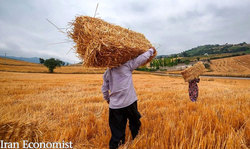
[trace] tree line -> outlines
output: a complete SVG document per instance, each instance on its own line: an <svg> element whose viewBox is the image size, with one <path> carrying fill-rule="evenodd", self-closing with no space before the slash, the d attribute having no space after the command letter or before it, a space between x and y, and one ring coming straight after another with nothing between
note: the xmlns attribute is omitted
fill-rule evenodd
<svg viewBox="0 0 250 149"><path fill-rule="evenodd" d="M159 69L161 67L167 67L165 66L169 67L172 67L179 64L179 63L183 63L188 64L191 62L188 60L184 60L184 61L181 59L177 57L167 57L169 58L165 58L153 59L150 63L150 67L152 68Z"/></svg>

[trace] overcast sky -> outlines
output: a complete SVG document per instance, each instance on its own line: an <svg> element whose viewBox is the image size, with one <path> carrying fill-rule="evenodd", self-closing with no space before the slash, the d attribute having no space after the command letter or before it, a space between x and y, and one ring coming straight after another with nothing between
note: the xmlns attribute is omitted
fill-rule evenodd
<svg viewBox="0 0 250 149"><path fill-rule="evenodd" d="M0 0L0 56L6 53L10 56L37 57L41 57L46 58L55 57L72 63L81 61L77 57L73 50L70 50L74 43L68 41L67 35L60 32L45 19L48 19L54 23L60 28L64 28L68 26L68 22L74 21L75 16L82 15L93 16L98 2L99 4L97 17L114 24L142 33L157 47L159 55L178 53L200 45L209 44L215 44L236 43L245 42L250 43L250 0L125 0L66 0Z"/></svg>

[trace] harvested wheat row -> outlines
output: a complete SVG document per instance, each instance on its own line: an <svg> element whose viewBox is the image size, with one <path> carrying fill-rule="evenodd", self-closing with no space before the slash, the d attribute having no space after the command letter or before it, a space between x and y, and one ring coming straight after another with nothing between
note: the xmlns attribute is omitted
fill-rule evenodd
<svg viewBox="0 0 250 149"><path fill-rule="evenodd" d="M11 141L29 140L30 141L38 141L41 139L41 135L42 135L38 128L36 123L28 122L24 123L17 121L13 122L10 122L0 123L0 140Z"/></svg>
<svg viewBox="0 0 250 149"><path fill-rule="evenodd" d="M186 83L187 82L188 82L194 79L199 77L202 73L204 73L206 69L205 68L203 63L201 62L196 63L194 66L188 68L181 72L182 75Z"/></svg>
<svg viewBox="0 0 250 149"><path fill-rule="evenodd" d="M132 31L128 29L123 28L119 26L108 23L100 19L86 16L80 16L76 18L72 24L73 28L68 32L69 37L72 38L75 43L74 47L80 58L84 60L83 65L87 67L110 67L108 68L116 67L134 58L147 51L148 49L153 47L149 41L145 37L143 34ZM151 61L155 57L157 53L155 52L154 56L151 57L147 62Z"/></svg>

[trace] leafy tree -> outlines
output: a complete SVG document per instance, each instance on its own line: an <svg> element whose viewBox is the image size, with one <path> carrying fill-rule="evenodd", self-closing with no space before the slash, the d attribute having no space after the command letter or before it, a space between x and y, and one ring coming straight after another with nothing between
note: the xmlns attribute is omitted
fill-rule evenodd
<svg viewBox="0 0 250 149"><path fill-rule="evenodd" d="M239 43L240 46L242 46L248 43L244 42L243 43Z"/></svg>
<svg viewBox="0 0 250 149"><path fill-rule="evenodd" d="M152 66L157 69L159 69L160 63L158 59L154 59L152 62Z"/></svg>
<svg viewBox="0 0 250 149"><path fill-rule="evenodd" d="M150 67L153 67L153 61L150 62Z"/></svg>
<svg viewBox="0 0 250 149"><path fill-rule="evenodd" d="M169 66L172 66L170 67L174 66L174 59L172 58L170 58Z"/></svg>
<svg viewBox="0 0 250 149"><path fill-rule="evenodd" d="M173 58L171 57L167 58L166 58L165 62L167 64L165 65L169 67L173 66Z"/></svg>
<svg viewBox="0 0 250 149"><path fill-rule="evenodd" d="M187 66L190 62L189 60L185 60L184 62Z"/></svg>
<svg viewBox="0 0 250 149"><path fill-rule="evenodd" d="M155 59L153 62L153 66L157 69L159 69L160 64L158 59Z"/></svg>
<svg viewBox="0 0 250 149"><path fill-rule="evenodd" d="M167 66L168 62L167 64L168 61L167 60L169 59L165 58L164 59L164 66Z"/></svg>
<svg viewBox="0 0 250 149"><path fill-rule="evenodd" d="M177 54L173 54L172 58L173 56L173 58L177 58Z"/></svg>
<svg viewBox="0 0 250 149"><path fill-rule="evenodd" d="M69 64L70 63L66 63L65 66L68 66Z"/></svg>
<svg viewBox="0 0 250 149"><path fill-rule="evenodd" d="M190 55L186 52L181 53L183 54L183 57L188 57Z"/></svg>
<svg viewBox="0 0 250 149"><path fill-rule="evenodd" d="M156 67L157 71L158 70L160 65L158 61L157 60Z"/></svg>
<svg viewBox="0 0 250 149"><path fill-rule="evenodd" d="M162 58L158 60L159 64L159 66L163 67L164 66L164 62Z"/></svg>
<svg viewBox="0 0 250 149"><path fill-rule="evenodd" d="M181 59L177 58L177 63L181 63Z"/></svg>
<svg viewBox="0 0 250 149"><path fill-rule="evenodd" d="M39 58L40 64L44 64L44 60L45 61L43 58Z"/></svg>
<svg viewBox="0 0 250 149"><path fill-rule="evenodd" d="M152 66L155 67L156 67L156 64L155 60L156 62L155 58L152 62Z"/></svg>
<svg viewBox="0 0 250 149"><path fill-rule="evenodd" d="M48 59L44 61L44 65L48 68L50 73L54 73L53 72L56 67L58 67L62 66L63 62L57 59L51 58L49 59Z"/></svg>
<svg viewBox="0 0 250 149"><path fill-rule="evenodd" d="M66 63L62 61L61 65L64 66L65 66Z"/></svg>

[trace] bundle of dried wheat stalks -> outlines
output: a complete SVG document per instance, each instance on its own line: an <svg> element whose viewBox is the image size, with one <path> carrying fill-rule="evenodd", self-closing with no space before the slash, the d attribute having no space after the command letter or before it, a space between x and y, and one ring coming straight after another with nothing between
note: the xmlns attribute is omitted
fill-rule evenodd
<svg viewBox="0 0 250 149"><path fill-rule="evenodd" d="M84 66L91 67L110 67L108 68L116 67L127 62L127 61L132 59L147 51L148 49L153 47L149 41L145 37L143 34L132 31L128 29L123 28L119 26L108 23L100 19L87 16L81 16L77 17L73 23L72 22L73 28L68 33L69 37L76 43L75 47L76 51L79 55L79 57L83 59ZM152 60L156 55L157 53L155 52L154 56L149 59L148 62Z"/></svg>
<svg viewBox="0 0 250 149"><path fill-rule="evenodd" d="M181 72L182 75L186 83L187 82L188 82L194 79L199 77L202 73L204 73L206 69L205 68L204 64L201 62L196 63L194 66L188 68Z"/></svg>

